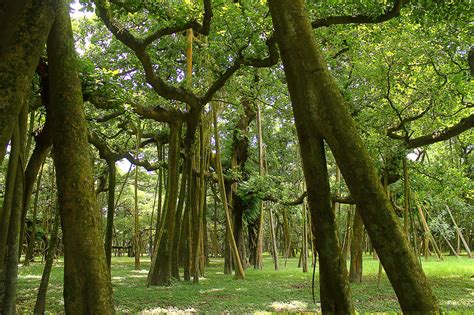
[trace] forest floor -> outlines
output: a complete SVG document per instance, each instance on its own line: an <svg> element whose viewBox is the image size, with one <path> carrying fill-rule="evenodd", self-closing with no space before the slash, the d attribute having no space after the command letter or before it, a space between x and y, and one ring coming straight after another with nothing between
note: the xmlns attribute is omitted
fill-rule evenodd
<svg viewBox="0 0 474 315"><path fill-rule="evenodd" d="M112 282L117 313L131 313L156 314L164 312L218 312L232 312L245 313L285 311L294 312L313 312L319 310L318 276L316 274L316 304L312 301L311 286L312 272L304 273L297 267L298 259L288 259L286 267L282 258L279 271L274 271L270 256L265 258L265 266L263 270L246 269L246 280L233 281L232 276L223 274L223 259L211 259L209 267L198 285L181 281L167 287L146 287L145 283L150 262L148 258L142 257L141 270L134 270L134 258L122 257L114 257L112 264ZM462 313L474 310L474 259L463 257L457 258L448 256L441 263L432 257L429 262L422 261L423 268L428 277L443 310ZM385 274L381 277L380 288L377 287L378 262L367 256L364 260L363 283L351 285L354 304L358 312L392 312L400 311L395 294ZM20 265L19 274L17 309L19 314L32 313L41 276L43 265L38 262L26 267ZM64 304L62 296L63 263L60 259L54 266L49 287L46 310L52 313L58 313L63 311Z"/></svg>

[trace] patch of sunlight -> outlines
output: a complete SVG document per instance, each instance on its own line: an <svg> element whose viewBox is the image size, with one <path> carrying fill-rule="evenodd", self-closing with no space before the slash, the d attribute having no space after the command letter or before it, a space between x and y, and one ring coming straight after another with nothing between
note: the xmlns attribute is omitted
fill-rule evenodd
<svg viewBox="0 0 474 315"><path fill-rule="evenodd" d="M140 314L142 315L161 314L170 314L181 315L194 314L198 312L193 308L182 310L172 307L168 308L156 308L142 311Z"/></svg>
<svg viewBox="0 0 474 315"><path fill-rule="evenodd" d="M204 294L208 293L213 292L223 291L225 289L223 288L211 288L213 289L203 290L199 290L199 293Z"/></svg>
<svg viewBox="0 0 474 315"><path fill-rule="evenodd" d="M214 274L218 275L222 275L225 273L221 272L217 272Z"/></svg>
<svg viewBox="0 0 474 315"><path fill-rule="evenodd" d="M292 301L288 302L281 302L277 301L272 303L270 306L273 310L278 311L291 311L289 312L296 311L303 311L307 309L308 303L296 300Z"/></svg>
<svg viewBox="0 0 474 315"><path fill-rule="evenodd" d="M445 302L446 305L457 306L461 304L459 301L449 300Z"/></svg>
<svg viewBox="0 0 474 315"><path fill-rule="evenodd" d="M199 281L207 280L207 278L203 277L199 277Z"/></svg>
<svg viewBox="0 0 474 315"><path fill-rule="evenodd" d="M123 281L127 278L123 277L115 276L117 277L112 277L113 282L114 281L119 281L117 282Z"/></svg>
<svg viewBox="0 0 474 315"><path fill-rule="evenodd" d="M127 278L145 278L148 276L146 275L129 275L131 276L127 276Z"/></svg>
<svg viewBox="0 0 474 315"><path fill-rule="evenodd" d="M41 279L42 276L36 275L26 274L28 275L18 275L18 278L21 279Z"/></svg>
<svg viewBox="0 0 474 315"><path fill-rule="evenodd" d="M248 291L248 289L246 288L239 288L241 287L234 289L237 291Z"/></svg>
<svg viewBox="0 0 474 315"><path fill-rule="evenodd" d="M131 270L132 273L137 273L144 274L144 273L148 274L149 271L146 269L141 269L139 270Z"/></svg>
<svg viewBox="0 0 474 315"><path fill-rule="evenodd" d="M270 315L274 314L273 312L263 311L256 311L251 314L256 315Z"/></svg>

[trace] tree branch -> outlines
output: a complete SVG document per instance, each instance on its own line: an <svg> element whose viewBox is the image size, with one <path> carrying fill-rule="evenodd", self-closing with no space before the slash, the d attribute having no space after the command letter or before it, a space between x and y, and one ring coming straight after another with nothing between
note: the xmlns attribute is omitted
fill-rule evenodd
<svg viewBox="0 0 474 315"><path fill-rule="evenodd" d="M333 25L342 24L370 24L381 23L387 21L400 15L400 11L402 4L403 0L394 0L392 8L385 11L382 15L376 16L359 15L353 16L335 16L327 17L315 20L311 24L313 28L326 27Z"/></svg>
<svg viewBox="0 0 474 315"><path fill-rule="evenodd" d="M411 139L405 141L405 146L410 149L416 148L427 145L446 140L458 135L465 131L470 129L474 127L474 114L471 114L470 116L463 118L456 124L450 127L448 127L440 131L437 131L430 134Z"/></svg>

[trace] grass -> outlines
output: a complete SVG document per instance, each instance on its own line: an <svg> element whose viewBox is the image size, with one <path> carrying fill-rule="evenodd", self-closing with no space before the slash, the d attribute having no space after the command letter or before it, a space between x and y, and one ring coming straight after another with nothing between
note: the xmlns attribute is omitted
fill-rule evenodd
<svg viewBox="0 0 474 315"><path fill-rule="evenodd" d="M198 285L176 281L171 287L144 287L149 265L149 259L142 258L142 270L134 271L133 258L123 257L113 257L112 280L116 308L119 313L136 313L147 310L146 314L157 313L175 310L192 310L202 312L233 312L246 313L262 311L270 312L275 311L319 311L319 304L312 301L311 290L311 272L305 274L297 267L297 259L289 259L286 268L281 260L281 270L274 272L270 256L265 258L265 268L261 270L247 269L245 280L233 280L231 276L223 274L223 259L212 259L204 277ZM438 262L434 258L427 262L422 262L424 270L428 277L443 310L461 312L474 311L474 259L465 258L445 257L444 262ZM385 274L381 278L380 288L377 288L377 278L378 262L369 257L364 257L364 270L363 283L351 285L354 304L358 312L400 312L399 306L394 292ZM28 267L20 266L19 273L17 308L20 314L32 312L43 267L41 263L34 263ZM55 265L52 272L46 307L48 312L58 313L63 311L62 286L63 262L59 261ZM319 299L318 281L315 290L317 303Z"/></svg>

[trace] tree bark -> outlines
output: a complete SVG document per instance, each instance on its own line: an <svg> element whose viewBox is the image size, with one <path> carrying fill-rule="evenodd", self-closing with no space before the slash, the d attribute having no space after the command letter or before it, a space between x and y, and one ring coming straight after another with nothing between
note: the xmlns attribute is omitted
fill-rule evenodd
<svg viewBox="0 0 474 315"><path fill-rule="evenodd" d="M3 160L8 142L10 138L22 106L28 98L30 89L29 88L37 65L44 48L49 31L53 21L57 1L22 0L24 1L6 0L3 4L12 11L6 11L0 18L1 29L0 34L0 165Z"/></svg>
<svg viewBox="0 0 474 315"><path fill-rule="evenodd" d="M4 264L5 270L4 294L1 309L3 314L15 314L16 296L17 281L19 254L20 227L21 213L23 206L24 178L24 150L26 142L27 114L27 103L25 101L13 134L12 142L12 146L18 146L19 152L11 157L18 159L18 166L16 169L16 178L14 183L14 187L10 219L8 229L7 252ZM0 262L3 264L3 260Z"/></svg>
<svg viewBox="0 0 474 315"><path fill-rule="evenodd" d="M173 242L175 226L175 220L179 187L179 168L178 161L179 157L182 122L178 120L170 124L170 136L168 158L168 198L166 203L167 207L166 214L162 217L163 223L163 234L158 236L152 260L152 262L148 276L148 286L153 285L171 285L171 270L172 252L177 249L173 249Z"/></svg>
<svg viewBox="0 0 474 315"><path fill-rule="evenodd" d="M345 102L328 70L327 65L317 44L306 11L303 0L270 0L269 4L290 93L295 117L296 126L301 144L305 149L302 153L306 179L314 177L309 174L310 168L305 165L305 159L310 159L314 156L308 148L321 146L321 140L313 134L320 134L327 142L332 152L356 203L363 221L396 293L403 311L433 312L439 310L436 299L420 266L409 246L405 236L377 175L375 166L359 135ZM308 196L311 196L309 189L312 185L308 184Z"/></svg>
<svg viewBox="0 0 474 315"><path fill-rule="evenodd" d="M100 214L94 194L94 188L91 159L89 152L88 134L83 107L82 93L74 47L74 42L68 9L69 1L60 1L61 5L51 30L48 40L48 50L51 108L51 113L53 124L53 136L54 158L56 170L56 180L58 191L58 201L62 226L64 250L64 300L66 313L75 313L114 314L110 277L105 258L105 253L100 232Z"/></svg>

